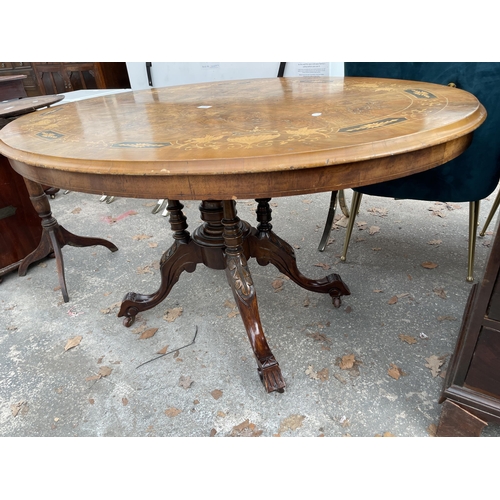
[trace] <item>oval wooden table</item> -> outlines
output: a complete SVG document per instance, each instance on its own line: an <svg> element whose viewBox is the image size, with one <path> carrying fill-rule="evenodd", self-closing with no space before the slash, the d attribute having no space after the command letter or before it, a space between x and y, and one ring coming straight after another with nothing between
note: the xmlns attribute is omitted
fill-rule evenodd
<svg viewBox="0 0 500 500"><path fill-rule="evenodd" d="M161 285L154 294L127 293L117 316L125 316L124 325L130 326L139 312L152 308L165 299L183 271L193 272L200 262L211 268L225 270L257 361L259 373L267 391L282 391L285 385L280 368L266 341L259 316L255 290L247 260L253 256L260 265L272 264L306 290L330 294L336 307L349 290L336 273L315 281L300 274L292 247L272 231L270 201L272 197L324 192L385 181L433 168L461 154L469 145L474 131L484 120L487 112L473 95L454 88L419 82L377 79L308 77L227 81L129 92L86 100L20 118L0 131L0 152L9 158L14 169L27 179L28 189L31 181L81 192L153 199L167 198L174 243L161 257ZM200 210L203 224L190 235L180 200L201 200ZM257 199L257 228L239 219L236 212L235 199Z"/></svg>

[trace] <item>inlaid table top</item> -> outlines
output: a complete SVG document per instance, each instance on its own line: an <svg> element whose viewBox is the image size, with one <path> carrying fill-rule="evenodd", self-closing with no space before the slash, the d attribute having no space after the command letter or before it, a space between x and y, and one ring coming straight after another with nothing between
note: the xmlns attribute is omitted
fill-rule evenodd
<svg viewBox="0 0 500 500"><path fill-rule="evenodd" d="M133 197L187 199L224 199L284 196L334 190L388 180L432 168L460 154L469 144L472 132L485 120L486 111L474 96L456 88L413 81L366 78L306 77L226 81L133 91L70 103L19 118L0 131L0 153L14 160L13 167L26 178L52 186L91 193Z"/></svg>

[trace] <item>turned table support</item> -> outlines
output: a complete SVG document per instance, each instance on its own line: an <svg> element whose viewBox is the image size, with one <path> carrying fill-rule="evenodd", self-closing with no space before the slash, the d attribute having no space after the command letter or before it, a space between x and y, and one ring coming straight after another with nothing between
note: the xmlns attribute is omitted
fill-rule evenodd
<svg viewBox="0 0 500 500"><path fill-rule="evenodd" d="M42 229L42 233L39 245L34 251L24 258L19 267L18 272L19 276L25 276L28 268L31 264L48 256L53 253L55 257L59 282L64 301L68 303L69 299L65 280L63 256L61 250L66 245L80 247L84 247L96 245L101 245L106 247L113 252L119 250L116 246L104 239L83 237L72 234L63 227L59 225L56 219L52 215L50 204L48 198L41 185L26 178L24 179L31 201L41 220Z"/></svg>
<svg viewBox="0 0 500 500"><path fill-rule="evenodd" d="M208 200L202 201L199 208L203 224L196 228L192 235L187 231L188 226L182 210L183 206L178 200L169 200L167 208L169 212L169 222L173 233L174 243L163 255L160 261L161 284L157 291L151 294L143 294L130 292L125 295L117 317L124 317L123 324L127 327L132 325L138 313L153 308L165 299L184 271L193 272L198 264L203 264L212 269L225 270L232 291L257 362L259 374L267 392L283 392L285 384L279 365L267 343L260 318L255 288L247 261L252 256L261 265L273 264L296 283L307 290L320 293L329 293L335 306L339 306L341 296L350 294L349 289L336 273L319 280L313 280L305 277L298 271L294 252L291 246L272 232L271 219L270 199L259 199L257 211L258 228L253 228L237 216L236 205L233 200L219 201Z"/></svg>

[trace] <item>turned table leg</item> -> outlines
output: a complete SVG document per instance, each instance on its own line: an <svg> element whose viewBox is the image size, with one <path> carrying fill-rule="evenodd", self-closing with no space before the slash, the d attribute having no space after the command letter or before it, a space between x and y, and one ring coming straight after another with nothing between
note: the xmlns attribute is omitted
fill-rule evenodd
<svg viewBox="0 0 500 500"><path fill-rule="evenodd" d="M63 227L59 225L56 219L52 215L50 204L42 186L35 182L25 178L24 181L26 185L31 201L41 220L42 230L42 234L40 242L38 246L34 251L24 258L19 267L18 272L19 276L25 276L27 272L28 267L33 263L44 258L53 253L56 259L56 264L59 282L64 301L68 303L69 299L66 285L64 271L64 264L61 249L66 245L78 247L84 247L97 245L101 245L106 247L113 252L119 250L114 244L104 239L83 237L72 234Z"/></svg>
<svg viewBox="0 0 500 500"><path fill-rule="evenodd" d="M340 307L341 303L341 296L350 295L349 289L338 274L331 274L322 279L316 280L310 279L301 274L298 269L294 250L289 244L279 237L272 231L271 218L271 209L269 205L270 198L265 199L257 199L258 204L257 213L258 227L253 229L248 239L250 247L250 256L255 258L259 264L264 266L270 263L274 265L284 274L304 289L318 293L327 293L331 296L334 307Z"/></svg>
<svg viewBox="0 0 500 500"><path fill-rule="evenodd" d="M183 206L178 200L169 200L167 207L170 225L173 232L174 243L162 256L160 263L161 283L159 289L151 294L142 294L130 292L125 295L118 313L118 317L124 317L123 324L127 327L132 325L138 313L155 307L167 297L173 287L178 281L183 271L194 272L197 265L202 262L200 250L187 230L186 218L182 211Z"/></svg>
<svg viewBox="0 0 500 500"><path fill-rule="evenodd" d="M253 350L257 360L259 374L267 392L283 392L285 385L279 365L270 349L264 334L260 319L255 289L242 247L243 241L242 232L236 212L234 201L223 201L224 217L222 221L224 228L223 236L225 244L226 274Z"/></svg>

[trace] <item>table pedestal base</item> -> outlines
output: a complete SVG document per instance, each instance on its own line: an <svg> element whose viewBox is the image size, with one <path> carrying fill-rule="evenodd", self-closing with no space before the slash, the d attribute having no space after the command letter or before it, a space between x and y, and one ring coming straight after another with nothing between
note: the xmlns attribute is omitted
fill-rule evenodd
<svg viewBox="0 0 500 500"><path fill-rule="evenodd" d="M124 317L124 325L128 327L132 325L138 313L154 307L166 298L184 270L192 273L201 262L211 269L224 269L257 361L258 371L267 392L277 391L283 392L285 385L279 366L267 343L260 319L255 289L247 261L252 256L261 265L273 264L284 274L300 286L310 291L330 294L335 307L340 307L341 296L350 294L349 290L338 274L332 274L320 280L312 280L302 275L298 269L293 248L272 231L271 218L270 199L258 199L257 217L258 225L256 229L237 217L235 201L203 201L200 206L201 217L204 222L191 236L187 229L186 219L182 212L183 205L179 201L169 200L168 209L170 217L170 224L173 231L174 243L163 255L160 262L161 282L160 288L154 293L147 295L130 292L124 298L117 316Z"/></svg>
<svg viewBox="0 0 500 500"><path fill-rule="evenodd" d="M59 282L64 301L68 303L69 299L65 279L63 258L61 250L65 245L80 247L84 247L97 245L101 245L106 247L113 252L119 250L114 244L103 239L83 237L72 234L63 227L59 225L56 219L52 216L50 204L42 186L37 183L25 178L24 180L32 203L34 207L41 219L42 231L40 242L37 248L23 259L18 269L19 276L25 276L28 268L31 264L52 254L55 256Z"/></svg>

